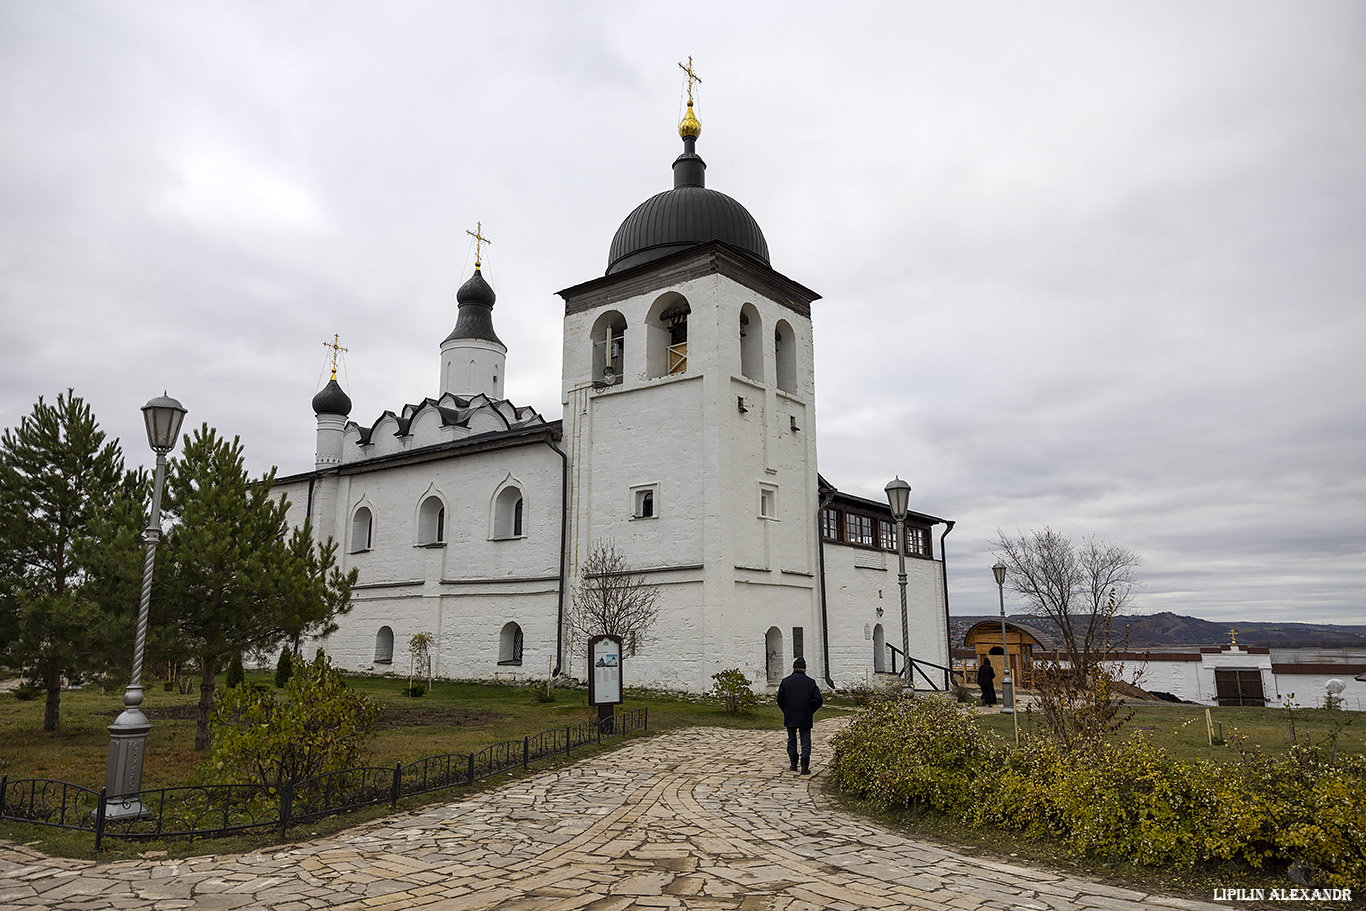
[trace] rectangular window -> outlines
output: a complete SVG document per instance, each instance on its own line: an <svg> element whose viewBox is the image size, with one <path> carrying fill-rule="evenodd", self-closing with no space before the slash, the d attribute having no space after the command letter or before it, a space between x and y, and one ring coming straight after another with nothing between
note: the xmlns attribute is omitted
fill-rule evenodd
<svg viewBox="0 0 1366 911"><path fill-rule="evenodd" d="M633 488L632 501L632 517L639 519L656 517L658 513L658 484Z"/></svg>
<svg viewBox="0 0 1366 911"><path fill-rule="evenodd" d="M897 529L896 523L883 520L878 520L879 538L879 545L883 550L896 551Z"/></svg>
<svg viewBox="0 0 1366 911"><path fill-rule="evenodd" d="M759 498L759 515L763 518L774 519L778 518L777 499L777 488L770 485L761 484Z"/></svg>
<svg viewBox="0 0 1366 911"><path fill-rule="evenodd" d="M931 556L928 531L922 528L911 526L907 526L906 554L917 556Z"/></svg>
<svg viewBox="0 0 1366 911"><path fill-rule="evenodd" d="M793 627L792 632L793 656L794 660L797 658L804 658L804 639L802 627Z"/></svg>
<svg viewBox="0 0 1366 911"><path fill-rule="evenodd" d="M871 517L852 514L846 514L845 529L845 539L847 543L869 546L874 546L875 542L874 533L874 526L875 520Z"/></svg>
<svg viewBox="0 0 1366 911"><path fill-rule="evenodd" d="M822 535L826 540L841 541L841 516L837 510L830 508L821 510L821 529Z"/></svg>

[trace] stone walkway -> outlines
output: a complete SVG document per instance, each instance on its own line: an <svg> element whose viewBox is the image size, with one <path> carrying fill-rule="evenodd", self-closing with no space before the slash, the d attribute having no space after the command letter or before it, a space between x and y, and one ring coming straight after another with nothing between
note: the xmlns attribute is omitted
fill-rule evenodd
<svg viewBox="0 0 1366 911"><path fill-rule="evenodd" d="M1023 867L986 861L909 840L831 807L816 781L786 772L784 733L696 729L644 739L561 770L520 780L464 800L355 828L333 837L268 853L96 863L52 858L0 842L0 909L233 909L395 911L624 911L628 909L714 909L718 911L831 911L926 909L938 911L1084 909L1136 911L1141 908L1211 909L1230 907L1136 892ZM815 772L820 774L837 721L818 723Z"/></svg>

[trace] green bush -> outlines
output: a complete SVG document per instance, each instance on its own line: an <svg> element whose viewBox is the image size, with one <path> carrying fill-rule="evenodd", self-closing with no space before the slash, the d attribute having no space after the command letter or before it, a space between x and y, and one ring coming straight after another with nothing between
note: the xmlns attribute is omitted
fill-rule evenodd
<svg viewBox="0 0 1366 911"><path fill-rule="evenodd" d="M13 692L16 699L22 701L31 701L37 698L44 691L40 687L29 684L21 684L14 689Z"/></svg>
<svg viewBox="0 0 1366 911"><path fill-rule="evenodd" d="M752 684L748 677L736 667L711 675L714 685L710 695L730 714L751 714L757 703L757 698L752 689Z"/></svg>
<svg viewBox="0 0 1366 911"><path fill-rule="evenodd" d="M425 695L427 691L425 684L418 683L405 688L402 694L409 697L421 697Z"/></svg>
<svg viewBox="0 0 1366 911"><path fill-rule="evenodd" d="M1075 854L1092 857L1121 857L1140 865L1189 868L1208 862L1234 862L1256 868L1304 863L1320 885L1362 888L1366 883L1366 762L1359 755L1335 762L1322 756L1317 747L1295 746L1282 758L1243 749L1228 762L1181 761L1137 736L1115 745L1093 741L1084 749L1065 749L1056 739L1038 738L1016 751L987 741L968 715L939 700L917 699L913 704L887 700L872 705L835 737L831 781L843 790L893 806L925 804L976 826L992 826L1055 838Z"/></svg>
<svg viewBox="0 0 1366 911"><path fill-rule="evenodd" d="M277 662L274 678L275 687L283 689L293 674L293 659L287 644L282 650Z"/></svg>
<svg viewBox="0 0 1366 911"><path fill-rule="evenodd" d="M889 698L874 702L834 738L831 780L840 788L894 807L926 804L943 812L960 815L969 810L977 799L982 780L994 777L994 767L1000 763L1000 749L993 749L968 717L944 699L926 698L904 701Z"/></svg>
<svg viewBox="0 0 1366 911"><path fill-rule="evenodd" d="M350 690L339 673L321 653L313 662L297 661L280 702L272 690L241 686L222 693L209 719L212 738L209 756L199 771L200 780L207 783L263 784L274 787L320 774L359 766L362 748L378 716L378 708L365 697Z"/></svg>

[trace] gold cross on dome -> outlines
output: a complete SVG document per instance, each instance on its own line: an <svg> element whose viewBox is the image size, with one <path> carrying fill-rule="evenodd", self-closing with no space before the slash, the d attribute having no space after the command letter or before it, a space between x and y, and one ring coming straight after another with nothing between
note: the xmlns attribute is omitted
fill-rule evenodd
<svg viewBox="0 0 1366 911"><path fill-rule="evenodd" d="M702 82L701 78L694 72L691 55L690 55L686 66L680 62L679 67L684 70L688 78L688 103L693 104L693 82L700 84Z"/></svg>
<svg viewBox="0 0 1366 911"><path fill-rule="evenodd" d="M467 234L475 238L476 242L476 269L480 268L482 255L482 244L491 244L492 241L482 235L482 223L477 221L477 226L475 231L466 231Z"/></svg>
<svg viewBox="0 0 1366 911"><path fill-rule="evenodd" d="M349 349L339 345L339 334L334 334L334 339L332 343L324 342L324 347L332 348L332 356L331 379L335 381L338 362L338 356L340 352L348 351Z"/></svg>

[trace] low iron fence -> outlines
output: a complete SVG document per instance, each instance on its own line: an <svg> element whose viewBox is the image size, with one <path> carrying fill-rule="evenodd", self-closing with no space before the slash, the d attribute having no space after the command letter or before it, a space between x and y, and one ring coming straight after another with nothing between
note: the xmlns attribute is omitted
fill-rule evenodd
<svg viewBox="0 0 1366 911"><path fill-rule="evenodd" d="M570 756L575 748L601 743L603 739L648 730L648 709L630 709L604 719L548 730L516 740L502 741L476 752L430 756L393 767L363 767L336 771L277 787L262 785L216 785L167 788L110 798L107 793L62 781L0 777L0 815L2 819L94 833L96 851L105 838L148 839L179 837L209 838L256 832L276 832L283 838L290 826L387 802L394 808L400 799L472 783L555 756Z"/></svg>

